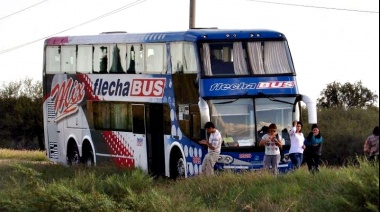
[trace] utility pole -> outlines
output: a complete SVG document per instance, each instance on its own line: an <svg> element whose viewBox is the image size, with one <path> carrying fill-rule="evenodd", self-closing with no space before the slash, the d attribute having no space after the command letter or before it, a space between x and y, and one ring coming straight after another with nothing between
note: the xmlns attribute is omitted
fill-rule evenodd
<svg viewBox="0 0 380 212"><path fill-rule="evenodd" d="M196 0L190 0L190 5L189 20L189 29L194 28L195 28L195 20L196 4Z"/></svg>

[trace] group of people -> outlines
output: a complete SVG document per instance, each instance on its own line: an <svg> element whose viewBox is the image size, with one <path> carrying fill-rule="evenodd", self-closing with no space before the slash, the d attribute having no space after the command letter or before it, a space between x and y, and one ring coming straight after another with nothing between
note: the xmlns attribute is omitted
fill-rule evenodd
<svg viewBox="0 0 380 212"><path fill-rule="evenodd" d="M298 121L294 121L293 126L289 133L291 140L291 144L289 152L289 156L295 169L299 168L303 161L304 157L309 171L314 172L319 172L320 157L322 153L323 138L321 134L320 130L317 124L312 124L311 130L305 139L302 130L302 126L303 128L302 122Z"/></svg>
<svg viewBox="0 0 380 212"><path fill-rule="evenodd" d="M313 124L307 137L305 138L302 132L303 124L299 121L294 121L292 127L289 131L290 141L289 157L293 165L293 169L298 169L302 164L304 157L308 168L311 173L319 172L320 158L322 152L323 138L317 124ZM267 133L263 135L259 143L259 146L265 146L265 155L263 161L264 169L272 169L274 174L278 175L278 167L281 157L281 151L284 144L282 137L277 132L277 125L273 123L269 125ZM204 127L209 135L209 140L202 140L198 143L203 144L208 146L208 152L205 157L202 164L202 172L207 175L211 175L214 174L214 166L217 161L221 151L222 141L222 134L217 130L212 122L207 122ZM379 154L379 128L377 125L373 130L373 134L366 139L364 147L364 151L368 156L370 160L374 160Z"/></svg>
<svg viewBox="0 0 380 212"><path fill-rule="evenodd" d="M294 121L292 127L289 132L290 140L291 143L289 153L289 157L293 165L293 168L296 169L300 167L303 161L303 158L305 158L309 171L314 172L319 172L320 157L322 152L323 137L321 135L319 128L317 124L313 124L310 132L306 138L306 140L302 132L302 123L298 121ZM281 156L281 150L284 143L282 138L277 132L277 125L273 123L269 125L268 133L263 136L260 141L259 146L265 146L265 156L263 162L264 168L268 169L272 169L274 174L277 175L278 171L278 166Z"/></svg>

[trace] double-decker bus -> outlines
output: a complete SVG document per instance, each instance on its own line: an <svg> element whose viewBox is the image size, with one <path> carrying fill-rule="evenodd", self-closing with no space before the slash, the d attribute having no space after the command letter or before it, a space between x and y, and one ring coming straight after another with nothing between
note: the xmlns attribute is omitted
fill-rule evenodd
<svg viewBox="0 0 380 212"><path fill-rule="evenodd" d="M93 165L109 161L126 168L139 168L154 176L187 177L201 174L202 161L207 151L206 147L199 144L199 140L208 136L203 127L206 122L212 121L220 131L224 140L220 157L214 169L255 170L263 167L264 148L259 146L262 128L274 122L285 139L284 152L288 152L290 143L286 132L291 126L293 120L300 120L302 107L306 106L310 123L316 123L316 105L310 98L299 93L294 67L287 40L283 33L269 30L254 30L190 29L185 31L175 32L141 33L136 34L119 32L103 33L97 35L52 37L45 40L44 49L43 83L44 99L43 108L47 157L53 162L70 165L81 163ZM292 167L291 161L282 161L279 165L280 169L286 170Z"/></svg>

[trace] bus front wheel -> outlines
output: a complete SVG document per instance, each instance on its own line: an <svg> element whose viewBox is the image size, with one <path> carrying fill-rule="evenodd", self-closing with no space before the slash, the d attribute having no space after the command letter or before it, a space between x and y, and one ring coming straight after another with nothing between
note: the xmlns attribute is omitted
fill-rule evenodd
<svg viewBox="0 0 380 212"><path fill-rule="evenodd" d="M182 154L177 151L176 152L172 154L172 156L170 160L170 178L173 179L181 178L185 177L185 170L186 170L185 166L185 162L182 156Z"/></svg>

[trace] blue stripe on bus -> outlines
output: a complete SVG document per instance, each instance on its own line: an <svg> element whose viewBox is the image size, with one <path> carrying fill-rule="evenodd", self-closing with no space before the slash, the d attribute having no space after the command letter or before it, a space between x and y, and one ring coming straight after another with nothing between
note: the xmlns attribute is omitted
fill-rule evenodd
<svg viewBox="0 0 380 212"><path fill-rule="evenodd" d="M268 95L278 94L283 95L289 95L298 94L297 84L294 76L276 76L271 77L258 77L236 78L209 78L200 80L200 93L202 97L211 97L234 96L257 95L263 94Z"/></svg>

